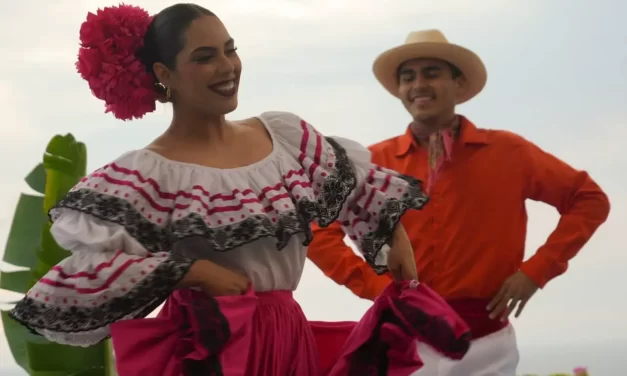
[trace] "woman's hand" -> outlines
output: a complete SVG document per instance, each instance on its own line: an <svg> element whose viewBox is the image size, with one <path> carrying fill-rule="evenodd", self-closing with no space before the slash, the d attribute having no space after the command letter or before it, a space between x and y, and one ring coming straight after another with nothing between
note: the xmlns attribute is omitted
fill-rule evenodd
<svg viewBox="0 0 627 376"><path fill-rule="evenodd" d="M197 260L190 268L187 274L179 286L184 288L197 287L203 290L207 294L211 296L243 295L247 290L249 285L249 281L247 277L211 262L207 260Z"/></svg>
<svg viewBox="0 0 627 376"><path fill-rule="evenodd" d="M402 224L398 224L395 230L393 237L390 242L390 246L391 248L388 254L387 263L388 269L396 281L404 281L416 280L418 279L416 265L412 246Z"/></svg>

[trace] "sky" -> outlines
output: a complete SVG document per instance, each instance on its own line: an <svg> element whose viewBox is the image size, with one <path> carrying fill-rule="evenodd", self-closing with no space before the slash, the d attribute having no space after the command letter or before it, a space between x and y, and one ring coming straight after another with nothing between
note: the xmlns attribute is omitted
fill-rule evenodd
<svg viewBox="0 0 627 376"><path fill-rule="evenodd" d="M351 138L366 145L401 134L410 120L402 105L379 85L371 73L372 62L380 52L403 42L408 31L438 27L451 41L476 51L488 68L488 83L482 94L457 109L482 128L508 129L525 137L574 166L588 171L609 195L613 207L608 221L571 263L568 271L534 296L521 317L514 322L521 351L520 372L570 371L574 366L587 365L594 376L611 375L627 366L627 293L620 287L627 261L627 251L621 234L627 227L627 155L624 151L627 137L627 69L627 28L624 24L627 3L616 0L398 0L386 2L375 0L216 0L198 3L214 11L225 23L236 42L244 66L240 89L240 106L231 118L245 118L270 110L291 111L305 118L323 133ZM95 169L128 150L145 146L168 126L172 110L164 104L140 121L123 123L104 113L103 103L94 98L75 70L79 27L88 12L113 3L93 0L23 0L19 2L0 2L0 102L3 120L0 124L0 157L4 164L4 176L0 181L0 244L4 244L19 193L29 190L22 178L39 162L48 140L55 134L71 133L88 145L89 169ZM370 305L326 278L313 264L308 263L296 297L311 320L358 320ZM530 201L527 255L532 255L554 228L559 217L553 208ZM0 327L0 375L24 375L13 362ZM133 1L153 14L173 2L157 0ZM0 302L15 296L0 291Z"/></svg>

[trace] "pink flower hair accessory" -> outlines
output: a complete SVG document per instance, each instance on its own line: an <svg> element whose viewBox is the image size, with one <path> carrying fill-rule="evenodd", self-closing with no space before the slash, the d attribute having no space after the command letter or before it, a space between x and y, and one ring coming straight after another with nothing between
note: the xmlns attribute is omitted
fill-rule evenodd
<svg viewBox="0 0 627 376"><path fill-rule="evenodd" d="M111 112L116 118L123 120L141 119L145 114L155 110L158 95L155 89L155 81L153 76L137 56L137 52L143 45L144 37L151 22L152 18L147 11L139 7L121 4L121 5L100 9L95 13L88 13L86 21L81 25L80 34L80 47L76 67L82 78L86 80L94 96L105 102L105 113Z"/></svg>

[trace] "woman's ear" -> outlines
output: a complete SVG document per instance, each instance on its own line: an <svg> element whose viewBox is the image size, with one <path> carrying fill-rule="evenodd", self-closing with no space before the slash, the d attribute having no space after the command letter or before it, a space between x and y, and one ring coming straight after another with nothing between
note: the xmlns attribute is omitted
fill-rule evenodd
<svg viewBox="0 0 627 376"><path fill-rule="evenodd" d="M171 88L172 72L162 63L158 62L153 64L153 71L158 82L165 86L167 88Z"/></svg>

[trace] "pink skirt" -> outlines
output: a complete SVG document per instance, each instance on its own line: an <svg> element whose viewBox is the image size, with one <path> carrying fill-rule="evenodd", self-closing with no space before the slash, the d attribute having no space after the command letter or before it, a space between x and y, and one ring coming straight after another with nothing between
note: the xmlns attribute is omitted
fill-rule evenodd
<svg viewBox="0 0 627 376"><path fill-rule="evenodd" d="M391 284L359 322L308 322L299 306L288 291L256 293L251 290L246 295L212 298L192 290L180 290L172 294L156 318L128 320L112 324L111 333L119 376L144 376L149 375L172 376L200 375L205 376L359 376L376 375L407 376L423 366L416 348L418 341L427 342L446 356L459 360L468 351L470 335L468 327L441 298L424 285L410 287L405 283L399 285Z"/></svg>

